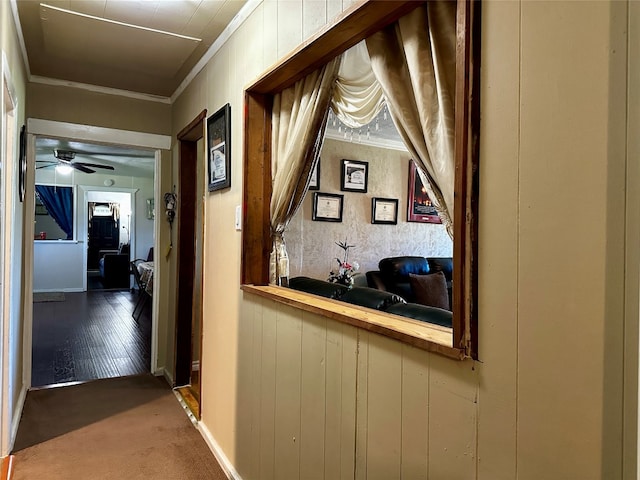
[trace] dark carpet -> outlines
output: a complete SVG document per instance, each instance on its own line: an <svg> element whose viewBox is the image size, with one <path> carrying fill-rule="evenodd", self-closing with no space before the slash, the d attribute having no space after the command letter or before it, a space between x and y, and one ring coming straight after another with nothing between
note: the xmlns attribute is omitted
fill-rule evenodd
<svg viewBox="0 0 640 480"><path fill-rule="evenodd" d="M104 479L223 480L227 478L199 433L190 421L164 379L145 374L128 377L100 380L78 385L33 391L28 393L14 448L14 480L40 479L57 480Z"/></svg>

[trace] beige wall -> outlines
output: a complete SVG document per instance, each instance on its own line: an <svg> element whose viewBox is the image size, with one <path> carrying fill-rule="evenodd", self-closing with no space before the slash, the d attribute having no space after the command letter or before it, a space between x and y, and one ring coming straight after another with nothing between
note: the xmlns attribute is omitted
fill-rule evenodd
<svg viewBox="0 0 640 480"><path fill-rule="evenodd" d="M170 134L171 108L170 104L125 97L63 86L57 86L38 83L29 83L27 93L27 117L79 124L166 135Z"/></svg>
<svg viewBox="0 0 640 480"><path fill-rule="evenodd" d="M452 257L452 242L443 225L407 222L407 197L410 154L406 152L347 142L327 139L322 148L320 175L320 192L344 195L342 222L320 222L312 220L313 191L308 193L302 206L291 221L287 230L286 239L290 263L290 276L306 275L315 278L327 278L330 270L337 267L336 257L343 258L343 252L334 242L347 240L354 248L350 250L349 260L358 262L362 274L370 270L378 270L378 261L386 257L408 255L431 257ZM340 187L341 158L368 162L368 188L366 193L354 192L341 192ZM374 197L398 199L398 225L371 224L371 202Z"/></svg>
<svg viewBox="0 0 640 480"><path fill-rule="evenodd" d="M239 291L240 236L233 228L234 209L241 201L242 155L242 87L346 6L340 2L266 1L244 23L173 106L174 134L206 107L210 114L229 101L232 107L232 189L205 195L204 318L202 365L202 423L244 479L342 478L523 479L620 479L622 466L624 245L626 41L623 32L627 23L625 5L600 2L484 2L482 19L481 142L479 237L479 362L458 362Z"/></svg>

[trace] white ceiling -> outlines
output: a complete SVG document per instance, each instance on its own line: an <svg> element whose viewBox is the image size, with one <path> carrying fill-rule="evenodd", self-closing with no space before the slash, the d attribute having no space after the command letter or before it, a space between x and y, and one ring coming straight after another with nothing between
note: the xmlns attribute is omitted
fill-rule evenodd
<svg viewBox="0 0 640 480"><path fill-rule="evenodd" d="M193 68L245 4L246 0L15 0L31 75L125 90L133 92L170 97Z"/></svg>
<svg viewBox="0 0 640 480"><path fill-rule="evenodd" d="M385 106L383 110L370 123L359 128L353 128L345 126L331 111L327 122L325 137L346 142L357 143L405 151L407 150Z"/></svg>
<svg viewBox="0 0 640 480"><path fill-rule="evenodd" d="M38 137L36 141L36 166L40 167L48 164L44 162L56 162L54 155L54 149L72 151L76 153L74 161L114 166L114 170L96 169L96 173L101 173L132 177L152 177L154 173L155 152L151 150L138 149L116 146L76 142L62 139ZM93 175L78 171L74 171L76 175Z"/></svg>

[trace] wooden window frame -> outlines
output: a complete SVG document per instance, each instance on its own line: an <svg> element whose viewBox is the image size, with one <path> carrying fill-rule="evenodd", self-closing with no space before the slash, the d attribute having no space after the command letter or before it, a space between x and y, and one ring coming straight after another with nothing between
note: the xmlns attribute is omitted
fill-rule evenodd
<svg viewBox="0 0 640 480"><path fill-rule="evenodd" d="M479 34L480 6L478 0L458 0L457 21L455 123L455 177L453 258L455 286L452 300L453 328L444 333L440 327L366 309L267 284L269 279L271 171L271 115L274 94L286 88L346 50L411 11L423 2L400 0L394 2L365 0L350 8L269 70L245 90L243 197L243 220L241 280L243 290L331 318L454 358L478 358L477 341L477 230L479 131Z"/></svg>

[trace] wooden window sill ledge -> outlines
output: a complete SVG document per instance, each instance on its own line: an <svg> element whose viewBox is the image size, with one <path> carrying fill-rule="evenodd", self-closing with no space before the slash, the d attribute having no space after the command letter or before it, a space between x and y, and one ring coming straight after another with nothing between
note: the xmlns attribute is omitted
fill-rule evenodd
<svg viewBox="0 0 640 480"><path fill-rule="evenodd" d="M371 309L357 306L299 291L273 285L264 286L242 285L241 289L246 292L306 311L313 313L406 343L415 347L456 359L461 360L467 357L462 350L451 346L453 341L453 329L402 317Z"/></svg>

